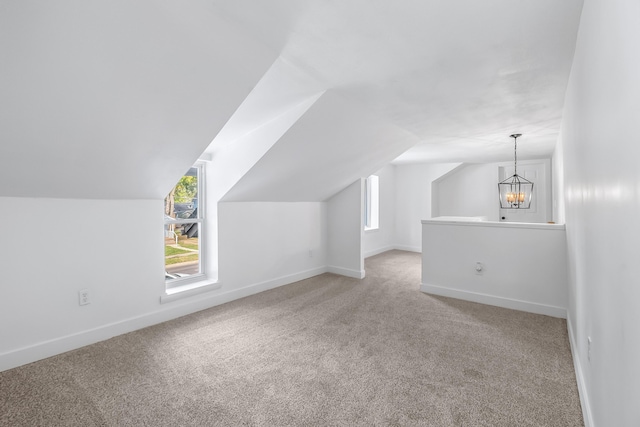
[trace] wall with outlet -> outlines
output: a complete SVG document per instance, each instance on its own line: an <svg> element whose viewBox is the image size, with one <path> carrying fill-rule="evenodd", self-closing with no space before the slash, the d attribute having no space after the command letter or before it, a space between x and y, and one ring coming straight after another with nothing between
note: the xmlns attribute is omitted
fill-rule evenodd
<svg viewBox="0 0 640 427"><path fill-rule="evenodd" d="M558 317L565 317L567 305L566 274L566 247L564 226L543 224L519 224L492 222L453 222L429 220L423 222L422 281L421 290L425 292Z"/></svg>
<svg viewBox="0 0 640 427"><path fill-rule="evenodd" d="M5 224L2 233L3 246L0 267L2 274L3 296L0 300L0 324L6 325L0 329L0 368L11 364L21 357L21 350L69 337L97 328L157 310L159 295L163 292L164 282L163 274L162 215L163 202L159 200L91 200L32 198L0 198L0 223ZM56 348L60 352L88 342L69 339ZM81 291L86 291L89 304L81 305ZM46 346L39 350L45 356L49 350Z"/></svg>
<svg viewBox="0 0 640 427"><path fill-rule="evenodd" d="M554 159L555 163L561 163L568 248L569 282L569 325L579 387L584 409L586 426L636 426L640 425L640 290L639 282L640 270L638 243L640 236L640 185L638 127L640 111L640 59L638 52L640 3L632 1L591 0L584 2L575 55L565 101L561 136Z"/></svg>
<svg viewBox="0 0 640 427"><path fill-rule="evenodd" d="M0 223L17 225L3 227L0 266L4 294L0 301L0 324L13 326L0 328L0 371L66 351L267 289L325 272L327 268L327 225L326 202L276 203L221 203L218 214L221 227L218 246L219 256L221 287L216 290L165 304L159 303L165 289L163 258L163 200L103 200L0 198ZM360 233L359 222L353 232ZM353 218L360 219L359 209Z"/></svg>

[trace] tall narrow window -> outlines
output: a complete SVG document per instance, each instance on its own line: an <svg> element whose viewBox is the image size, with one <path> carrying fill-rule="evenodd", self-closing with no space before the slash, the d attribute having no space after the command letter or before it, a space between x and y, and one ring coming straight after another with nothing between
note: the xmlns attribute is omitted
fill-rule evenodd
<svg viewBox="0 0 640 427"><path fill-rule="evenodd" d="M205 209L204 196L204 169L202 164L197 164L189 169L165 198L164 234L165 240L165 276L168 288L177 286L201 279L204 274L204 250L202 241Z"/></svg>
<svg viewBox="0 0 640 427"><path fill-rule="evenodd" d="M372 175L365 179L365 187L364 230L374 230L379 228L379 177L375 175Z"/></svg>

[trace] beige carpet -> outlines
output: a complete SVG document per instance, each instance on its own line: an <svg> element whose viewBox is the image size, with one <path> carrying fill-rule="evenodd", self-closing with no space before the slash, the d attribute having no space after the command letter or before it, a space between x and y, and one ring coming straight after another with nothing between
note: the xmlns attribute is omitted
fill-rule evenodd
<svg viewBox="0 0 640 427"><path fill-rule="evenodd" d="M0 373L0 426L351 426L582 426L581 411L564 320L422 294L418 290L420 279L420 254L392 251L366 260L367 277L363 281L327 274L292 284L22 367Z"/></svg>

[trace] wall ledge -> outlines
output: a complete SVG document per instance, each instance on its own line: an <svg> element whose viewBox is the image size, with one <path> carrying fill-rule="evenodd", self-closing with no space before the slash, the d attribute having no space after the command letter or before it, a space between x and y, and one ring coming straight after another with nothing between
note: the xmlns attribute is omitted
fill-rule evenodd
<svg viewBox="0 0 640 427"><path fill-rule="evenodd" d="M217 290L222 287L222 283L215 281L201 281L166 290L164 295L159 296L161 304L170 302L200 294Z"/></svg>
<svg viewBox="0 0 640 427"><path fill-rule="evenodd" d="M494 306L549 316L559 318L567 319L567 312L566 308L519 300L479 293L422 283L419 289L424 293L442 296Z"/></svg>
<svg viewBox="0 0 640 427"><path fill-rule="evenodd" d="M523 229L559 230L565 230L565 224L534 223L503 222L497 221L482 221L444 220L430 219L428 220L421 220L422 224L433 225L447 225L481 227L514 228Z"/></svg>

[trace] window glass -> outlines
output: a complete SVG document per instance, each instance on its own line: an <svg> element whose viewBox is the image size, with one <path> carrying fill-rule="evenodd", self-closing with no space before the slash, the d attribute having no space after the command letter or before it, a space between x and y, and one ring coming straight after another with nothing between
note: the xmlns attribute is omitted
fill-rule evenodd
<svg viewBox="0 0 640 427"><path fill-rule="evenodd" d="M164 224L165 276L169 288L174 281L183 283L190 278L203 274L203 263L202 246L200 241L203 225L203 210L200 205L202 201L202 167L198 165L189 169L165 198Z"/></svg>
<svg viewBox="0 0 640 427"><path fill-rule="evenodd" d="M176 185L165 198L165 215L175 219L184 219L197 218L199 179L199 167L191 167L184 176L180 179Z"/></svg>
<svg viewBox="0 0 640 427"><path fill-rule="evenodd" d="M200 273L199 260L200 262L200 248L198 234L200 224L195 224L169 224L164 228L169 231L165 240L165 270L167 273L181 277Z"/></svg>

